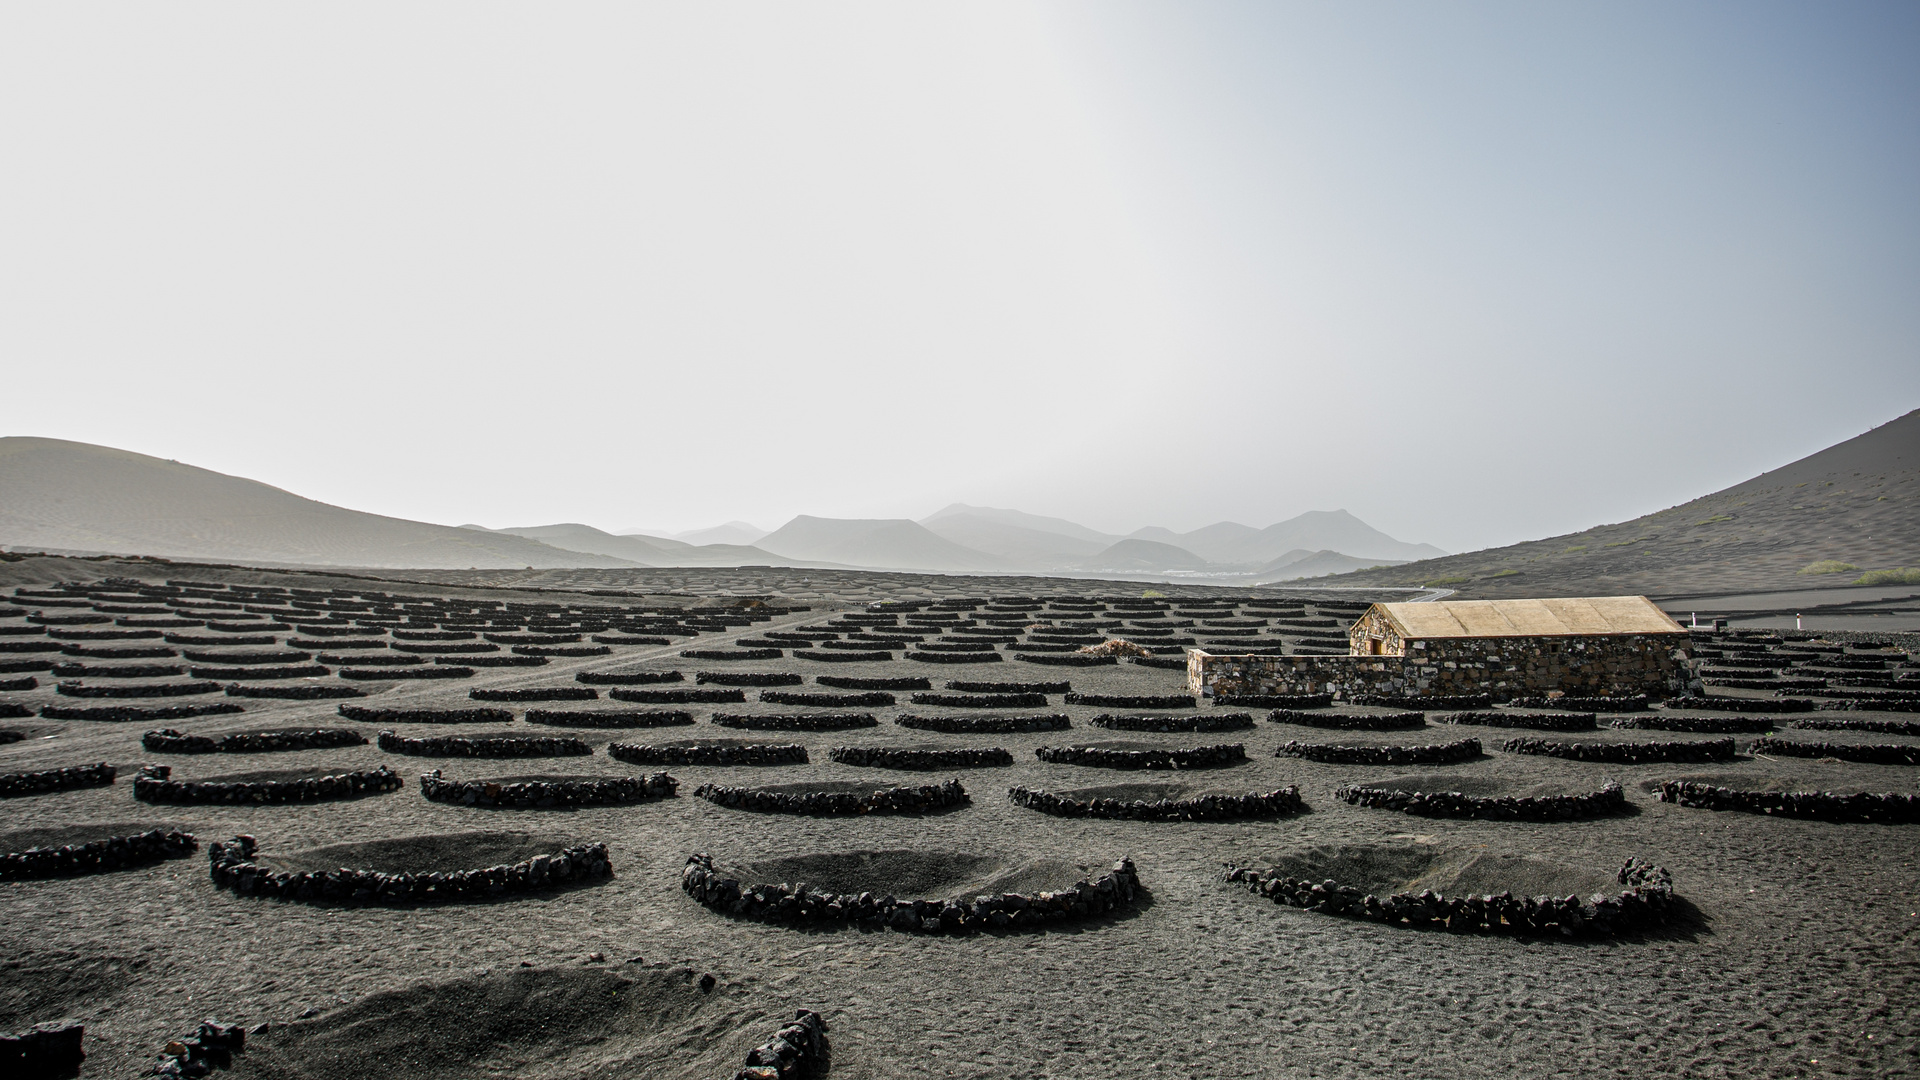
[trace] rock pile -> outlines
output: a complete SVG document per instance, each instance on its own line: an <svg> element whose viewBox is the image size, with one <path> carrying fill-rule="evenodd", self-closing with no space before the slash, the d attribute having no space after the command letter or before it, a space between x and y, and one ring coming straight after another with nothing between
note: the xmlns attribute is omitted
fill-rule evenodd
<svg viewBox="0 0 1920 1080"><path fill-rule="evenodd" d="M148 765L141 768L134 778L134 794L137 799L151 803L175 803L276 804L330 801L399 790L404 785L398 773L383 765L375 769L282 780L239 781L180 781L170 779L170 766Z"/></svg>
<svg viewBox="0 0 1920 1080"><path fill-rule="evenodd" d="M1183 749L1135 749L1093 745L1036 748L1036 756L1042 761L1127 770L1163 770L1210 767L1231 764L1247 760L1243 744L1222 744Z"/></svg>
<svg viewBox="0 0 1920 1080"><path fill-rule="evenodd" d="M917 749L874 747L843 747L830 748L828 755L831 760L848 765L909 770L930 770L958 768L1012 766L1012 753L1002 748Z"/></svg>
<svg viewBox="0 0 1920 1080"><path fill-rule="evenodd" d="M1392 765L1425 765L1457 763L1482 756L1480 740L1469 738L1450 743L1414 746L1314 744L1290 741L1276 750L1276 756L1290 756L1327 764Z"/></svg>
<svg viewBox="0 0 1920 1080"><path fill-rule="evenodd" d="M378 733L377 742L380 749L387 752L414 756L508 758L554 756L587 756L592 752L588 744L578 738L529 736L474 736L404 737L389 728Z"/></svg>
<svg viewBox="0 0 1920 1080"><path fill-rule="evenodd" d="M58 769L0 774L0 798L10 798L86 787L109 786L115 781L116 768L104 762L96 765L67 767Z"/></svg>
<svg viewBox="0 0 1920 1080"><path fill-rule="evenodd" d="M542 808L560 806L623 805L670 797L677 791L678 781L669 774L662 772L639 777L533 779L509 782L486 780L455 781L444 779L441 769L422 774L420 779L422 795L430 801L487 807Z"/></svg>
<svg viewBox="0 0 1920 1080"><path fill-rule="evenodd" d="M1668 781L1662 785L1658 796L1661 801L1694 808L1724 811L1734 811L1837 822L1910 823L1920 821L1920 796L1907 794L1869 793L1747 791L1691 781Z"/></svg>
<svg viewBox="0 0 1920 1080"><path fill-rule="evenodd" d="M607 752L610 757L633 764L751 766L793 764L805 764L810 761L805 745L788 744L717 741L674 745L651 745L615 742L608 745Z"/></svg>
<svg viewBox="0 0 1920 1080"><path fill-rule="evenodd" d="M870 893L844 894L811 891L805 883L748 885L718 876L708 854L693 854L682 871L682 889L695 900L717 912L760 921L819 925L852 924L912 933L960 933L1036 929L1076 919L1095 917L1129 907L1142 893L1134 863L1123 858L1097 880L1083 880L1063 890L978 896L972 899L900 900L890 895L877 897Z"/></svg>
<svg viewBox="0 0 1920 1080"><path fill-rule="evenodd" d="M895 724L906 728L956 734L967 733L1013 733L1070 729L1073 725L1065 714L1009 716L923 716L907 714L895 718Z"/></svg>
<svg viewBox="0 0 1920 1080"><path fill-rule="evenodd" d="M1670 915L1674 899L1671 875L1666 869L1629 858L1615 877L1624 888L1616 895L1597 894L1583 901L1578 897L1516 897L1509 893L1447 897L1425 889L1420 894L1396 893L1382 898L1329 879L1318 883L1229 864L1223 877L1284 905L1403 927L1445 929L1452 932L1605 936L1663 923Z"/></svg>
<svg viewBox="0 0 1920 1080"><path fill-rule="evenodd" d="M769 714L740 714L714 713L710 721L717 726L741 729L809 731L833 731L877 726L877 721L871 713Z"/></svg>
<svg viewBox="0 0 1920 1080"><path fill-rule="evenodd" d="M1148 821L1188 821L1227 820L1298 813L1305 808L1297 787L1291 786L1266 792L1253 792L1243 795L1211 794L1182 799L1126 800L1111 798L1076 799L1066 795L1016 786L1009 789L1009 798L1018 805L1056 816Z"/></svg>
<svg viewBox="0 0 1920 1080"><path fill-rule="evenodd" d="M1421 792L1345 784L1334 791L1335 797L1353 805L1397 811L1423 817L1546 822L1575 820L1618 814L1628 806L1623 788L1609 781L1599 791L1571 795L1515 797L1511 796L1479 797L1451 791Z"/></svg>
<svg viewBox="0 0 1920 1080"><path fill-rule="evenodd" d="M817 1012L800 1008L794 1021L781 1028L773 1038L757 1047L748 1054L745 1065L735 1075L734 1080L793 1080L814 1075L829 1055L826 1023Z"/></svg>
<svg viewBox="0 0 1920 1080"><path fill-rule="evenodd" d="M726 786L709 783L697 788L693 794L725 807L760 812L820 816L853 816L871 814L921 814L967 803L971 799L959 781L948 781L942 784L881 789L862 794L846 791L788 792Z"/></svg>
<svg viewBox="0 0 1920 1080"><path fill-rule="evenodd" d="M148 864L166 859L184 857L197 849L197 842L192 833L156 829L141 833L109 837L83 843L31 848L0 856L0 880L22 880L83 875ZM4 1064L4 1056L0 1053L0 1065Z"/></svg>
<svg viewBox="0 0 1920 1080"><path fill-rule="evenodd" d="M232 1064L232 1055L244 1051L246 1032L240 1025L203 1021L194 1035L167 1043L164 1055L165 1060L154 1069L151 1075L162 1078L198 1078L208 1076L215 1068L228 1069Z"/></svg>
<svg viewBox="0 0 1920 1080"><path fill-rule="evenodd" d="M239 835L229 841L210 844L210 874L215 883L244 896L262 896L288 900L394 904L492 898L610 876L612 870L605 843L571 846L554 855L540 855L519 863L467 870L395 873L344 868L324 871L277 871L252 861L258 847L253 836Z"/></svg>
<svg viewBox="0 0 1920 1080"><path fill-rule="evenodd" d="M369 740L357 730L333 728L307 729L236 733L218 737L188 735L175 729L157 729L146 732L142 739L142 747L152 752L186 754L272 752L332 748L366 744Z"/></svg>
<svg viewBox="0 0 1920 1080"><path fill-rule="evenodd" d="M1734 739L1673 742L1645 742L1595 743L1566 742L1537 738L1517 738L1502 743L1501 750L1510 753L1549 756L1573 760L1630 764L1657 762L1686 762L1690 763L1731 760L1735 755Z"/></svg>
<svg viewBox="0 0 1920 1080"><path fill-rule="evenodd" d="M1425 714L1417 711L1382 714L1343 714L1310 712L1293 709L1276 709L1267 715L1270 722L1299 725L1325 729L1364 730L1405 730L1425 727Z"/></svg>

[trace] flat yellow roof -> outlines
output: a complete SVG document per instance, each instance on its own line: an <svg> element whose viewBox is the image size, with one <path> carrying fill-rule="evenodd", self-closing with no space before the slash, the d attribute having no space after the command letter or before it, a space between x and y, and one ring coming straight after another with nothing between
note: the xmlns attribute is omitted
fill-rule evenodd
<svg viewBox="0 0 1920 1080"><path fill-rule="evenodd" d="M1426 639L1686 633L1684 629L1644 596L1494 600L1375 604L1370 611L1382 613L1405 639Z"/></svg>

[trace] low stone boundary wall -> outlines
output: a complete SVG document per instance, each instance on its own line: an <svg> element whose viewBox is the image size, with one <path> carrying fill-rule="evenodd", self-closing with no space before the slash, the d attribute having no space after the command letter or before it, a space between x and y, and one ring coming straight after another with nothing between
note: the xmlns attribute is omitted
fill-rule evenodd
<svg viewBox="0 0 1920 1080"><path fill-rule="evenodd" d="M598 690L583 686L561 686L507 689L476 689L468 692L469 699L479 701L512 702L598 700Z"/></svg>
<svg viewBox="0 0 1920 1080"><path fill-rule="evenodd" d="M809 763L807 747L797 744L759 744L692 746L666 746L615 742L606 747L609 756L627 763L649 765L688 765L759 766Z"/></svg>
<svg viewBox="0 0 1920 1080"><path fill-rule="evenodd" d="M1532 713L1489 711L1462 711L1435 717L1436 722L1451 724L1570 732L1596 730L1598 717L1592 712L1558 712Z"/></svg>
<svg viewBox="0 0 1920 1080"><path fill-rule="evenodd" d="M53 1080L77 1075L86 1056L82 1048L84 1025L60 1021L37 1024L20 1034L0 1033L0 1075L27 1080Z"/></svg>
<svg viewBox="0 0 1920 1080"><path fill-rule="evenodd" d="M1507 741L1500 746L1503 752L1554 757L1572 760L1626 764L1637 764L1661 762L1695 763L1733 760L1736 752L1734 739L1670 742L1580 743L1534 738L1518 738Z"/></svg>
<svg viewBox="0 0 1920 1080"><path fill-rule="evenodd" d="M778 648L742 648L736 649L714 648L683 649L680 653L683 658L720 661L737 660L757 660L778 659L783 656L783 650Z"/></svg>
<svg viewBox="0 0 1920 1080"><path fill-rule="evenodd" d="M1005 663L1005 656L987 647L978 650L958 651L928 651L910 650L904 653L904 659L915 662L941 664Z"/></svg>
<svg viewBox="0 0 1920 1080"><path fill-rule="evenodd" d="M1482 746L1478 739L1469 738L1450 743L1412 746L1314 744L1290 741L1279 748L1275 756L1297 757L1320 763L1374 765L1425 765L1458 763L1482 756Z"/></svg>
<svg viewBox="0 0 1920 1080"><path fill-rule="evenodd" d="M664 672L630 672L618 673L596 672L581 672L574 675L575 680L583 684L598 685L637 685L682 682L684 678L681 672L675 670Z"/></svg>
<svg viewBox="0 0 1920 1080"><path fill-rule="evenodd" d="M759 700L765 703L807 707L834 707L845 708L890 706L896 703L895 695L887 692L879 691L844 693L813 693L776 690L764 690L759 695Z"/></svg>
<svg viewBox="0 0 1920 1080"><path fill-rule="evenodd" d="M1256 792L1243 795L1204 795L1186 799L1124 800L1105 798L1078 800L1046 791L1016 786L1009 789L1009 798L1016 804L1052 816L1148 821L1204 821L1276 816L1301 812L1305 807L1296 787L1291 786L1262 793Z"/></svg>
<svg viewBox="0 0 1920 1080"><path fill-rule="evenodd" d="M796 649L791 650L791 656L796 659L831 662L877 662L892 661L893 653L886 651L840 651Z"/></svg>
<svg viewBox="0 0 1920 1080"><path fill-rule="evenodd" d="M586 806L625 805L671 797L677 789L678 781L668 773L661 772L639 777L577 778L504 782L483 779L459 781L445 779L440 769L420 775L421 794L430 801L471 806L511 808L542 808L558 806Z"/></svg>
<svg viewBox="0 0 1920 1080"><path fill-rule="evenodd" d="M1063 714L1011 716L925 716L905 714L895 718L895 723L903 727L954 734L987 733L997 734L1048 731L1069 729L1073 726L1069 717Z"/></svg>
<svg viewBox="0 0 1920 1080"><path fill-rule="evenodd" d="M1641 712L1651 707L1650 699L1646 695L1608 696L1516 697L1507 703L1514 708L1555 709L1579 712L1608 713Z"/></svg>
<svg viewBox="0 0 1920 1080"><path fill-rule="evenodd" d="M514 718L512 712L505 709L486 708L405 710L342 705L335 710L344 718L357 721L383 723L508 723Z"/></svg>
<svg viewBox="0 0 1920 1080"><path fill-rule="evenodd" d="M1847 730L1920 737L1920 722L1906 721L1859 720L1818 718L1795 721L1792 726L1797 729L1818 730Z"/></svg>
<svg viewBox="0 0 1920 1080"><path fill-rule="evenodd" d="M966 694L923 692L911 694L910 702L915 705L955 708L976 708L991 709L1014 708L1046 708L1049 703L1046 695L1038 693L988 694Z"/></svg>
<svg viewBox="0 0 1920 1080"><path fill-rule="evenodd" d="M1109 654L1093 654L1077 652L1055 654L1024 651L1016 651L1013 657L1015 661L1044 666L1090 667L1095 666L1115 666L1118 661L1116 656Z"/></svg>
<svg viewBox="0 0 1920 1080"><path fill-rule="evenodd" d="M782 1027L773 1038L749 1052L744 1066L735 1073L734 1080L797 1080L817 1074L830 1055L827 1037L827 1025L817 1012L800 1008L794 1021Z"/></svg>
<svg viewBox="0 0 1920 1080"><path fill-rule="evenodd" d="M1628 806L1624 791L1618 784L1609 782L1596 792L1567 795L1515 797L1511 796L1478 797L1456 792L1408 791L1356 785L1344 785L1334 791L1335 797L1353 805L1396 811L1422 817L1545 822L1577 820L1619 814Z"/></svg>
<svg viewBox="0 0 1920 1080"><path fill-rule="evenodd" d="M570 756L587 756L592 752L588 744L578 738L539 736L468 736L404 737L390 729L379 731L377 744L382 751L413 756L503 758Z"/></svg>
<svg viewBox="0 0 1920 1080"><path fill-rule="evenodd" d="M608 697L613 700L639 704L715 704L744 703L746 699L743 691L738 689L716 690L683 689L667 690L644 690L616 687L608 692Z"/></svg>
<svg viewBox="0 0 1920 1080"><path fill-rule="evenodd" d="M545 655L521 655L517 649L514 655L445 657L435 658L434 664L464 666L476 668L518 668L547 666L550 662Z"/></svg>
<svg viewBox="0 0 1920 1080"><path fill-rule="evenodd" d="M1212 698L1214 706L1264 708L1287 710L1321 709L1332 706L1333 700L1332 694L1219 694Z"/></svg>
<svg viewBox="0 0 1920 1080"><path fill-rule="evenodd" d="M361 733L352 729L312 728L295 730L236 733L218 737L188 735L175 729L157 729L146 732L142 739L143 748L151 752L186 754L272 752L332 748L367 744L369 740Z"/></svg>
<svg viewBox="0 0 1920 1080"><path fill-rule="evenodd" d="M1920 820L1920 795L1883 793L1793 792L1750 791L1686 781L1668 781L1662 785L1658 798L1662 801L1692 808L1753 813L1845 823L1912 823Z"/></svg>
<svg viewBox="0 0 1920 1080"><path fill-rule="evenodd" d="M238 680L261 681L280 679L311 678L324 677L330 674L332 670L322 665L315 664L268 667L194 665L188 670L193 678L229 682Z"/></svg>
<svg viewBox="0 0 1920 1080"><path fill-rule="evenodd" d="M1801 741L1773 738L1763 738L1753 741L1751 752L1757 755L1787 756L1807 758L1832 758L1849 762L1888 765L1920 765L1920 745L1884 744L1851 744Z"/></svg>
<svg viewBox="0 0 1920 1080"><path fill-rule="evenodd" d="M96 765L68 767L50 770L17 772L0 774L0 798L12 798L89 787L109 786L115 782L116 768L104 762Z"/></svg>
<svg viewBox="0 0 1920 1080"><path fill-rule="evenodd" d="M945 685L945 690L975 694L1066 694L1072 692L1071 683L1066 681L1038 682L987 682L963 680L950 680Z"/></svg>
<svg viewBox="0 0 1920 1080"><path fill-rule="evenodd" d="M1416 695L1372 693L1352 694L1348 700L1351 705L1432 711L1449 710L1489 710L1496 703L1492 694L1450 694Z"/></svg>
<svg viewBox="0 0 1920 1080"><path fill-rule="evenodd" d="M800 793L778 792L708 783L696 789L693 794L721 806L764 813L781 813L812 816L852 816L874 814L916 815L969 803L970 797L958 780L914 787L899 786L863 794L841 791L820 791Z"/></svg>
<svg viewBox="0 0 1920 1080"><path fill-rule="evenodd" d="M803 731L835 731L878 726L872 713L766 714L739 714L715 713L711 718L713 725L742 729Z"/></svg>
<svg viewBox="0 0 1920 1080"><path fill-rule="evenodd" d="M1625 717L1612 720L1609 726L1616 729L1631 730L1659 730L1711 734L1763 733L1774 729L1776 723L1772 719L1751 717L1685 717L1650 713L1643 716Z"/></svg>
<svg viewBox="0 0 1920 1080"><path fill-rule="evenodd" d="M236 714L246 711L237 704L221 702L215 703L147 708L132 706L81 707L49 705L40 709L40 717L44 719L104 722L146 722L193 718L202 716Z"/></svg>
<svg viewBox="0 0 1920 1080"><path fill-rule="evenodd" d="M1164 770L1214 767L1248 760L1243 744L1222 744L1188 748L1137 750L1083 745L1035 748L1036 757L1043 761L1104 768L1132 770Z"/></svg>
<svg viewBox="0 0 1920 1080"><path fill-rule="evenodd" d="M612 870L605 843L570 846L554 856L543 855L509 866L441 872L401 873L347 869L323 871L275 871L252 861L258 846L250 835L208 845L213 882L244 896L262 896L289 900L397 904L490 898L611 876Z"/></svg>
<svg viewBox="0 0 1920 1080"><path fill-rule="evenodd" d="M1718 711L1769 713L1795 713L1816 711L1817 704L1809 699L1784 698L1766 699L1710 697L1706 696L1688 696L1668 699L1662 706L1667 709L1677 710Z"/></svg>
<svg viewBox="0 0 1920 1080"><path fill-rule="evenodd" d="M880 677L868 678L821 675L814 678L817 684L846 690L880 690L897 691L932 690L931 681L924 677Z"/></svg>
<svg viewBox="0 0 1920 1080"><path fill-rule="evenodd" d="M338 678L363 681L392 680L445 680L471 678L475 672L471 666L432 666L408 668L343 668L338 671Z"/></svg>
<svg viewBox="0 0 1920 1080"><path fill-rule="evenodd" d="M1136 665L1159 669L1174 670L1186 670L1187 662L1184 656L1134 656L1129 658L1128 662Z"/></svg>
<svg viewBox="0 0 1920 1080"><path fill-rule="evenodd" d="M772 884L745 884L718 876L708 854L692 854L682 872L682 891L712 911L758 921L806 924L851 924L916 933L962 933L1037 929L1081 918L1095 917L1127 908L1143 895L1133 861L1121 858L1106 875L1059 890L948 900L898 900L890 896L803 891Z"/></svg>
<svg viewBox="0 0 1920 1080"><path fill-rule="evenodd" d="M305 803L345 799L399 790L404 785L398 773L383 765L373 769L278 781L179 781L170 779L170 766L148 765L140 769L133 781L135 798L145 802L182 804L203 803L266 804Z"/></svg>
<svg viewBox="0 0 1920 1080"><path fill-rule="evenodd" d="M1670 916L1674 901L1671 875L1666 869L1629 858L1615 877L1624 888L1616 895L1598 895L1582 901L1575 897L1517 897L1510 894L1446 897L1427 889L1418 894L1398 893L1382 898L1330 881L1316 883L1229 864L1223 879L1243 886L1280 904L1396 926L1442 929L1458 932L1578 936L1606 936L1664 923Z"/></svg>
<svg viewBox="0 0 1920 1080"><path fill-rule="evenodd" d="M307 700L364 697L366 693L357 687L338 685L316 684L304 684L273 686L247 685L235 683L226 686L223 691L227 696L249 698Z"/></svg>
<svg viewBox="0 0 1920 1080"><path fill-rule="evenodd" d="M0 857L0 880L23 880L79 876L150 864L167 859L184 857L198 849L196 838L191 833L156 829L141 833L108 837L90 842L9 852ZM0 1048L0 1075L11 1075L4 1072L4 1048Z"/></svg>
<svg viewBox="0 0 1920 1080"><path fill-rule="evenodd" d="M1252 716L1246 712L1226 713L1215 712L1181 716L1153 714L1121 715L1105 714L1097 715L1087 722L1093 726L1113 730L1171 732L1214 732L1251 729L1255 726Z"/></svg>
<svg viewBox="0 0 1920 1080"><path fill-rule="evenodd" d="M1195 698L1189 695L1118 695L1067 693L1064 698L1065 704L1124 709L1192 709L1196 707Z"/></svg>
<svg viewBox="0 0 1920 1080"><path fill-rule="evenodd" d="M831 760L848 765L908 770L930 770L960 768L1011 766L1014 762L1010 751L1000 748L911 749L876 747L843 747L830 748L828 755Z"/></svg>
<svg viewBox="0 0 1920 1080"><path fill-rule="evenodd" d="M1407 712L1384 714L1349 714L1310 712L1292 709L1275 709L1266 717L1270 722L1314 727L1324 729L1363 730L1408 730L1426 727L1425 713Z"/></svg>
<svg viewBox="0 0 1920 1080"><path fill-rule="evenodd" d="M696 672L695 684L713 684L738 687L775 687L801 685L804 681L804 675L790 672L703 672Z"/></svg>
<svg viewBox="0 0 1920 1080"><path fill-rule="evenodd" d="M530 723L552 726L604 729L625 729L691 725L695 723L694 715L688 711L668 710L636 711L566 711L535 709L526 711L524 719Z"/></svg>
<svg viewBox="0 0 1920 1080"><path fill-rule="evenodd" d="M56 694L77 698L141 698L187 696L218 693L224 688L216 682L202 680L179 683L109 685L86 685L70 682L61 682L56 685Z"/></svg>

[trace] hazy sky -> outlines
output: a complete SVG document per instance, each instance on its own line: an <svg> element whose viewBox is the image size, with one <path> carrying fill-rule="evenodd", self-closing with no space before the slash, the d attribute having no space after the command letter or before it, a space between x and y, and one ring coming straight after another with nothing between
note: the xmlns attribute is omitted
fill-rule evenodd
<svg viewBox="0 0 1920 1080"><path fill-rule="evenodd" d="M1561 532L1660 508L1789 461L1920 404L1920 4L1099 3L1075 4L13 4L0 9L0 431L99 442L257 478L327 502L429 521L686 529L740 517L773 527L793 514L920 517L953 500L1056 514L1114 531L1236 520L1258 526L1310 509L1345 508L1398 537L1459 550Z"/></svg>

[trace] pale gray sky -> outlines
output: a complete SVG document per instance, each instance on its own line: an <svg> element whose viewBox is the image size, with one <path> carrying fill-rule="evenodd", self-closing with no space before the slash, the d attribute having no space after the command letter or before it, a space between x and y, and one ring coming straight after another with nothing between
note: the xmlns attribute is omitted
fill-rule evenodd
<svg viewBox="0 0 1920 1080"><path fill-rule="evenodd" d="M1803 455L1920 405L1920 6L1899 4L1100 4L10 5L0 15L0 355L9 405L0 431L98 442L242 474L341 505L432 521L690 528L742 517L772 527L793 514L918 517L954 500L1069 517L1112 532L1234 519L1253 525L1338 506L1397 536L1457 550L1559 532L1660 508Z"/></svg>

